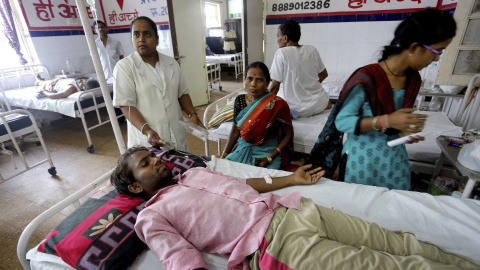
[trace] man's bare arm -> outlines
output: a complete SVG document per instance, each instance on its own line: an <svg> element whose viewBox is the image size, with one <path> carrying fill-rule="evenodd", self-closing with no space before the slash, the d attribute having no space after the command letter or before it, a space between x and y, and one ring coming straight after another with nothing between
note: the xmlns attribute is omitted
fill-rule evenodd
<svg viewBox="0 0 480 270"><path fill-rule="evenodd" d="M267 184L264 178L255 178L247 179L246 183L251 186L260 193L268 192L290 186L297 185L309 185L317 183L322 176L326 173L319 168L308 171L312 166L311 164L300 167L294 174L283 177L277 177L272 179L272 184Z"/></svg>
<svg viewBox="0 0 480 270"><path fill-rule="evenodd" d="M319 82L321 83L328 77L328 73L326 67L322 72L318 74Z"/></svg>
<svg viewBox="0 0 480 270"><path fill-rule="evenodd" d="M272 82L270 84L268 91L273 94L277 95L281 83L275 80L272 80Z"/></svg>

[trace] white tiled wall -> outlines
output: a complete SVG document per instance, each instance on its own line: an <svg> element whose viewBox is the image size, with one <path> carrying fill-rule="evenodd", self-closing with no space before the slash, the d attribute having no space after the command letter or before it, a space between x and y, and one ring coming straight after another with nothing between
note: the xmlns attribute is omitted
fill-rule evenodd
<svg viewBox="0 0 480 270"><path fill-rule="evenodd" d="M46 66L51 74L51 75L60 74L62 69L66 69L66 63L65 59L68 57L75 70L87 73L91 73L95 72L93 63L87 43L85 35L74 35L71 36L34 37L32 39L39 62ZM162 53L173 57L173 51L170 30L159 30L160 41L157 50ZM130 33L121 33L117 34L108 34L113 38L117 39L121 42L125 52L125 56L127 56L134 52ZM93 38L98 38L95 34Z"/></svg>
<svg viewBox="0 0 480 270"><path fill-rule="evenodd" d="M393 36L394 30L400 21L382 21L380 22L350 22L328 23L317 23L301 24L302 34L299 44L306 44L315 46L319 52L330 74L336 74L349 75L357 68L367 64L377 62L384 45L389 44ZM267 25L266 30L266 64L270 67L275 53L278 48L276 40L276 33L279 25Z"/></svg>

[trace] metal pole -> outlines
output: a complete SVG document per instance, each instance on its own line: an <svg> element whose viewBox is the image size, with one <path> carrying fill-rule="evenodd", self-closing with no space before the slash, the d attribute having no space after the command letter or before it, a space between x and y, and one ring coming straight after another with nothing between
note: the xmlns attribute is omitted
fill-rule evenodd
<svg viewBox="0 0 480 270"><path fill-rule="evenodd" d="M86 8L85 4L85 0L75 0L87 41L90 52L99 82L101 89L105 102L107 110L113 129L121 155L126 151L126 148L116 115L107 85L105 77L93 35L91 27L89 22Z"/></svg>

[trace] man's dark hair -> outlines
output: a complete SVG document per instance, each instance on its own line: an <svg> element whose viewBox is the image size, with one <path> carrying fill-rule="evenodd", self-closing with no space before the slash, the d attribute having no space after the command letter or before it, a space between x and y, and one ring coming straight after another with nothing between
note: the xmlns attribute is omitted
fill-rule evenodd
<svg viewBox="0 0 480 270"><path fill-rule="evenodd" d="M300 40L301 34L301 29L299 23L293 20L287 20L279 26L280 32L281 30L282 35L287 35L288 39L294 42L298 42Z"/></svg>
<svg viewBox="0 0 480 270"><path fill-rule="evenodd" d="M95 22L94 20L93 27L95 30L96 26L96 25L101 23L101 25L102 23L105 28L106 26L104 22L100 20L96 20Z"/></svg>
<svg viewBox="0 0 480 270"><path fill-rule="evenodd" d="M85 90L93 89L96 88L100 87L99 82L95 79L94 79L91 78L86 81L86 85Z"/></svg>
<svg viewBox="0 0 480 270"><path fill-rule="evenodd" d="M126 150L126 152L120 156L118 160L117 165L111 175L110 180L111 184L116 187L116 188L120 193L125 194L136 197L141 197L146 195L142 193L140 194L136 193L133 193L129 191L128 187L135 182L135 177L134 179L133 173L128 166L128 162L131 157L135 152L142 151L148 151L147 147L139 146L135 146Z"/></svg>

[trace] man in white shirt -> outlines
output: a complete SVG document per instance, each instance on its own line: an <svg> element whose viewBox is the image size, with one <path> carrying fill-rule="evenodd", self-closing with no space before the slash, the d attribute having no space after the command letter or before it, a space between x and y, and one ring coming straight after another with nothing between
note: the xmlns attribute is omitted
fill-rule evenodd
<svg viewBox="0 0 480 270"><path fill-rule="evenodd" d="M234 30L230 29L229 23L225 22L224 26L225 30L222 33L222 38L224 41L224 47L223 47L225 54L235 54L236 52L235 42L237 38L236 34Z"/></svg>
<svg viewBox="0 0 480 270"><path fill-rule="evenodd" d="M332 105L329 100L329 94L323 89L321 82L329 75L316 48L310 45L299 45L299 40L301 35L300 26L296 21L288 20L279 26L277 33L277 41L280 47L275 54L270 71L272 81L269 87L269 91L283 98L288 104L291 110L292 118L303 117L308 117L319 113L326 109L330 109ZM283 83L283 89L280 89L280 83Z"/></svg>
<svg viewBox="0 0 480 270"><path fill-rule="evenodd" d="M104 21L96 20L93 25L94 31L100 36L95 40L96 44L99 55L102 65L103 71L108 83L112 83L113 77L113 70L116 64L120 59L124 58L124 52L122 44L118 41L108 36L108 31Z"/></svg>

